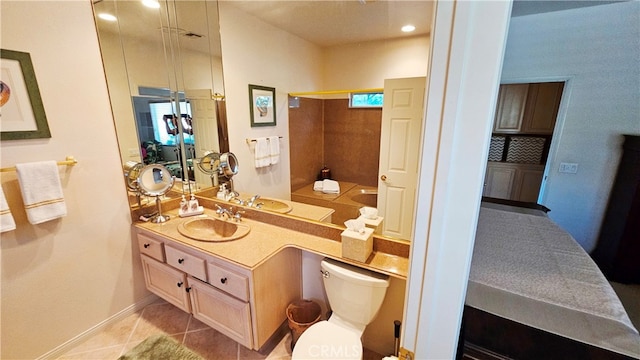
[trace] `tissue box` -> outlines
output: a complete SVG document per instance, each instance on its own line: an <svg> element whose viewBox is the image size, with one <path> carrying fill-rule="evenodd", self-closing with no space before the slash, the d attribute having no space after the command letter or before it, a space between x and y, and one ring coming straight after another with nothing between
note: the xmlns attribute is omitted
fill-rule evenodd
<svg viewBox="0 0 640 360"><path fill-rule="evenodd" d="M363 234L356 231L349 230L345 230L341 233L342 243L342 257L362 262L366 262L373 249L373 229L365 228Z"/></svg>
<svg viewBox="0 0 640 360"><path fill-rule="evenodd" d="M361 215L358 219L362 220L364 222L366 227L373 229L375 234L381 234L382 230L382 223L384 218L380 216L378 216L374 219L369 219Z"/></svg>

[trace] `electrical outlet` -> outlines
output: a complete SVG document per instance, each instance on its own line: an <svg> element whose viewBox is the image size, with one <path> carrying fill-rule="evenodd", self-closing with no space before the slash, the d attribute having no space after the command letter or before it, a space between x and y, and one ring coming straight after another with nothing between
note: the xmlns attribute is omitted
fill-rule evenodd
<svg viewBox="0 0 640 360"><path fill-rule="evenodd" d="M565 173L576 174L578 170L578 164L576 163L566 163L562 162L560 163L559 172L561 173Z"/></svg>

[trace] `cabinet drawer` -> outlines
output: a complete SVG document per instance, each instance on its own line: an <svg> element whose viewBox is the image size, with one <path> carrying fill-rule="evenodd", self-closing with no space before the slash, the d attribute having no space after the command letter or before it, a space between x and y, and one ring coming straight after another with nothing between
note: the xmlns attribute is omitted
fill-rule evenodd
<svg viewBox="0 0 640 360"><path fill-rule="evenodd" d="M189 278L189 282L191 298L192 312L195 318L217 330L244 346L250 349L252 348L252 331L250 309L249 303L241 301L222 292L207 284L195 279Z"/></svg>
<svg viewBox="0 0 640 360"><path fill-rule="evenodd" d="M164 262L165 260L163 245L163 243L148 236L143 234L138 234L137 237L139 248L140 253L147 255L159 261Z"/></svg>
<svg viewBox="0 0 640 360"><path fill-rule="evenodd" d="M249 279L245 276L235 273L235 272L217 264L212 263L208 263L207 267L209 275L209 283L217 288L230 294L244 301L249 301Z"/></svg>
<svg viewBox="0 0 640 360"><path fill-rule="evenodd" d="M183 271L199 279L206 281L205 259L203 259L174 248L169 245L165 245L166 261L167 263L175 268Z"/></svg>

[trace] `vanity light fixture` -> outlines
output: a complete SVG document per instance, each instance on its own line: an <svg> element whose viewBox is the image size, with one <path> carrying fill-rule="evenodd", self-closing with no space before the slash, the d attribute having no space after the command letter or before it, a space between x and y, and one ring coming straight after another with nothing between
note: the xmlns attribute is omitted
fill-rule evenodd
<svg viewBox="0 0 640 360"><path fill-rule="evenodd" d="M402 27L401 30L406 33L411 32L412 32L416 29L414 25L409 24Z"/></svg>
<svg viewBox="0 0 640 360"><path fill-rule="evenodd" d="M142 0L143 5L147 7L155 9L160 8L160 5L158 1L154 0Z"/></svg>
<svg viewBox="0 0 640 360"><path fill-rule="evenodd" d="M113 22L117 21L117 19L114 15L107 13L99 13L98 16L99 18L104 20Z"/></svg>

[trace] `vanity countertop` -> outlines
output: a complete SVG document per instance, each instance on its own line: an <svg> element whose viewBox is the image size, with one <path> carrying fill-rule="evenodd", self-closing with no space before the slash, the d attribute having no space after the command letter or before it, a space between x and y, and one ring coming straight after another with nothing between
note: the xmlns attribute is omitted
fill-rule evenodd
<svg viewBox="0 0 640 360"><path fill-rule="evenodd" d="M180 218L177 214L177 209L167 211L165 215L170 215L172 219L162 224L156 224L149 222L137 222L133 224L137 229L151 232L171 239L193 248L203 251L250 269L254 269L286 247L293 247L346 262L399 278L406 279L408 271L408 258L378 251L374 251L366 263L362 263L341 257L342 249L341 242L250 219L243 218L242 223L251 226L251 231L245 237L235 240L224 242L208 242L191 239L182 235L178 231L178 225L195 217ZM199 216L216 217L215 211L205 208L205 214Z"/></svg>

